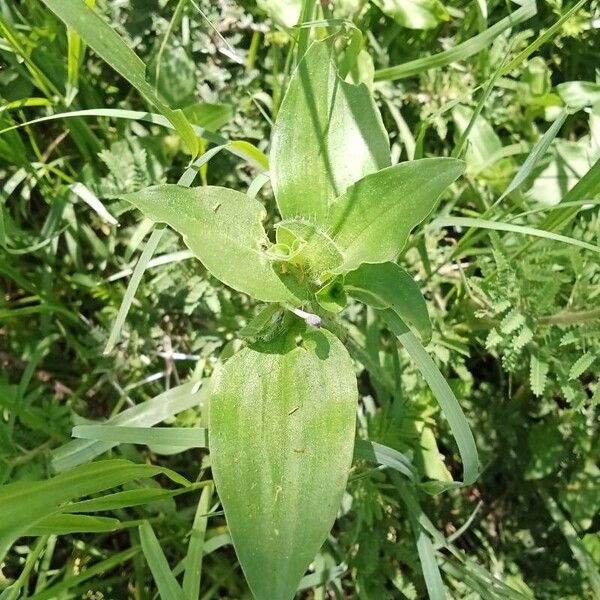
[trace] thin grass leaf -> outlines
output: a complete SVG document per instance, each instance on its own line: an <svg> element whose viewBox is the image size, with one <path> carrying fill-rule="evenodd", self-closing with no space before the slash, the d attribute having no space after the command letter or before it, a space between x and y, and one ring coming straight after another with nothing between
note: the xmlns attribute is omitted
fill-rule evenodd
<svg viewBox="0 0 600 600"><path fill-rule="evenodd" d="M541 228L549 230L556 230L561 228L567 223L579 212L577 207L561 207L563 202L568 203L585 199L594 199L600 197L600 159L598 159L582 178L580 178L573 188L570 189L561 200L559 206L560 208L550 214L541 224Z"/></svg>
<svg viewBox="0 0 600 600"><path fill-rule="evenodd" d="M449 226L464 227L469 227L517 233L565 243L594 252L600 253L600 247L573 238L536 228L475 218L461 217L444 217L433 220L428 227L431 229L437 229Z"/></svg>
<svg viewBox="0 0 600 600"><path fill-rule="evenodd" d="M576 4L563 15L551 26L542 33L535 41L530 44L506 65L502 68L502 75L507 75L521 64L533 53L549 40L553 39L565 23L586 4L588 0L580 0Z"/></svg>
<svg viewBox="0 0 600 600"><path fill-rule="evenodd" d="M382 317L412 358L428 384L450 426L451 431L457 444L463 465L463 481L450 483L446 482L427 482L422 485L423 489L434 493L457 486L472 484L477 478L479 473L479 462L477 450L471 430L464 414L452 390L434 362L417 338L394 312L389 309L380 313Z"/></svg>
<svg viewBox="0 0 600 600"><path fill-rule="evenodd" d="M107 421L104 426L110 425L150 427L185 410L197 406L201 406L205 398L205 390L199 382L190 382L164 392L150 400L133 407L129 408ZM105 442L89 440L73 440L54 450L51 455L51 465L55 472L65 471L83 463L91 460L106 451L116 446L117 442Z"/></svg>
<svg viewBox="0 0 600 600"><path fill-rule="evenodd" d="M190 539L185 559L185 567L182 590L186 600L197 600L199 596L202 570L202 563L208 519L208 514L212 501L214 489L214 484L210 481L203 490L198 504L191 532Z"/></svg>
<svg viewBox="0 0 600 600"><path fill-rule="evenodd" d="M84 569L80 572L56 584L30 596L30 600L51 600L68 597L69 592L72 592L87 581L98 576L108 573L116 567L121 566L129 561L141 551L141 546L135 546L124 551L114 554L109 558Z"/></svg>
<svg viewBox="0 0 600 600"><path fill-rule="evenodd" d="M380 69L375 72L375 81L396 80L416 75L420 73L466 59L489 47L493 40L505 31L533 17L537 12L535 0L525 0L517 10L481 33L454 47L434 55L418 59L396 66Z"/></svg>
<svg viewBox="0 0 600 600"><path fill-rule="evenodd" d="M167 118L177 131L192 155L196 157L200 148L199 142L192 126L182 110L173 110L161 100L146 79L146 69L144 63L105 20L93 9L80 0L65 2L61 0L42 0L47 7L73 31L77 33L96 53L135 88L151 104L157 107L160 112Z"/></svg>
<svg viewBox="0 0 600 600"><path fill-rule="evenodd" d="M470 119L467 125L461 133L460 137L454 149L451 154L452 157L457 158L462 158L463 154L466 149L470 134L497 80L500 75L501 69L504 63L504 59L501 64L494 72L488 80L479 100L475 108L472 112Z"/></svg>
<svg viewBox="0 0 600 600"><path fill-rule="evenodd" d="M203 488L209 482L198 482L184 488L170 490L161 488L147 487L108 494L101 497L70 503L61 509L62 514L71 513L82 513L111 511L123 508L129 508L135 506L146 505Z"/></svg>
<svg viewBox="0 0 600 600"><path fill-rule="evenodd" d="M137 479L163 474L182 486L190 485L187 480L171 470L161 467L144 464L135 464L120 458L83 465L44 481L21 482L5 485L0 490L0 512L3 517L0 523L0 538L14 540L40 521L53 513L59 512L61 505L72 500L113 488Z"/></svg>
<svg viewBox="0 0 600 600"><path fill-rule="evenodd" d="M183 591L172 572L152 527L149 522L145 521L139 528L140 539L143 552L158 589L161 598L171 600L184 600Z"/></svg>
<svg viewBox="0 0 600 600"><path fill-rule="evenodd" d="M98 533L115 531L120 525L120 521L114 518L90 516L86 515L60 514L46 517L33 526L26 531L25 535L31 536L48 535L66 535L74 533Z"/></svg>
<svg viewBox="0 0 600 600"><path fill-rule="evenodd" d="M173 427L134 427L103 425L81 425L73 428L72 434L75 438L122 443L153 445L153 444L185 448L206 448L208 444L208 433L206 428Z"/></svg>
<svg viewBox="0 0 600 600"><path fill-rule="evenodd" d="M0 129L0 135L13 130L49 121L72 118L85 117L104 117L145 122L168 128L174 129L173 124L162 115L150 112L121 109L113 109L97 108L63 112L33 119L14 125ZM228 140L222 136L197 125L191 126L198 137L202 137L208 141L222 146L232 154L246 160L255 167L264 170L268 169L268 160L265 154L255 146L244 140Z"/></svg>
<svg viewBox="0 0 600 600"><path fill-rule="evenodd" d="M321 587L332 581L341 577L348 571L348 566L344 562L331 568L326 569L304 576L301 580L298 586L298 591L319 587Z"/></svg>
<svg viewBox="0 0 600 600"><path fill-rule="evenodd" d="M418 474L411 460L405 455L394 449L379 443L366 440L356 440L354 450L354 459L368 460L393 469L401 473L411 481L416 482L418 478Z"/></svg>
<svg viewBox="0 0 600 600"><path fill-rule="evenodd" d="M114 322L106 345L103 352L104 356L110 354L116 345L131 305L144 273L160 241L165 230L165 227L157 227L153 231L137 263L118 312Z"/></svg>
<svg viewBox="0 0 600 600"><path fill-rule="evenodd" d="M575 528L562 512L558 504L545 489L538 489L538 492L542 498L547 509L553 520L558 526L561 532L565 538L574 557L581 567L581 571L586 577L593 591L594 597L600 598L600 573L597 566L581 541Z"/></svg>
<svg viewBox="0 0 600 600"><path fill-rule="evenodd" d="M118 225L117 218L113 217L96 195L86 186L83 183L77 182L70 186L71 191L75 194L96 212L103 221L111 225Z"/></svg>
<svg viewBox="0 0 600 600"><path fill-rule="evenodd" d="M568 109L563 109L556 118L552 124L536 143L515 176L507 187L503 194L495 201L498 203L521 185L529 176L539 161L546 153L550 145L557 135L569 114Z"/></svg>
<svg viewBox="0 0 600 600"><path fill-rule="evenodd" d="M446 600L447 597L444 584L442 580L436 557L435 549L431 539L421 524L421 516L422 512L418 504L413 491L403 482L396 477L391 476L405 505L415 538L418 553L425 582L430 600Z"/></svg>

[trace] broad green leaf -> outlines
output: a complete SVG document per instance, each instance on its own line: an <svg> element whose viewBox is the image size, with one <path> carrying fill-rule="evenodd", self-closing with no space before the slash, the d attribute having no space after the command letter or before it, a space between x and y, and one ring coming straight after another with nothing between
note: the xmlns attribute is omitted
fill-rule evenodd
<svg viewBox="0 0 600 600"><path fill-rule="evenodd" d="M290 28L297 24L302 11L303 0L287 0L283 2L280 0L257 0L257 5L268 14L270 18L278 24L288 28Z"/></svg>
<svg viewBox="0 0 600 600"><path fill-rule="evenodd" d="M587 81L572 81L561 83L555 87L561 99L568 107L579 108L586 106L592 106L600 102L600 83L595 83Z"/></svg>
<svg viewBox="0 0 600 600"><path fill-rule="evenodd" d="M393 19L402 26L413 29L427 29L435 27L441 21L449 20L449 16L443 5L437 0L372 0L373 3L380 8L382 12Z"/></svg>
<svg viewBox="0 0 600 600"><path fill-rule="evenodd" d="M464 162L449 158L429 158L402 163L365 177L353 185L333 203L327 219L328 229L332 238L344 255L343 271L351 271L363 263L379 263L395 260L406 243L410 231L431 213L441 193L464 172Z"/></svg>
<svg viewBox="0 0 600 600"><path fill-rule="evenodd" d="M378 309L390 308L404 320L414 326L426 343L431 339L431 325L425 301L418 286L410 275L395 263L388 262L380 264L365 264L345 276L345 288L349 294L368 305Z"/></svg>
<svg viewBox="0 0 600 600"><path fill-rule="evenodd" d="M327 215L328 205L352 184L366 175L390 165L389 143L380 115L366 86L348 84L340 79L332 62L327 42L314 42L293 74L274 126L270 158L272 182L279 209L284 218L299 216L308 217L316 223L322 223Z"/></svg>
<svg viewBox="0 0 600 600"><path fill-rule="evenodd" d="M210 444L212 471L238 557L256 600L289 600L294 596L298 583L332 527L345 488L353 453L357 391L355 375L350 357L341 342L327 330L308 330L297 343L293 335L251 348L246 348L231 358L215 376L210 405Z"/></svg>
<svg viewBox="0 0 600 600"><path fill-rule="evenodd" d="M296 303L297 299L278 277L265 253L269 242L263 227L262 222L266 214L264 207L257 200L249 199L245 194L222 187L208 186L189 188L171 184L165 184L147 188L123 197L143 212L145 216L157 222L165 222L182 235L185 243L195 255L215 277L231 287L263 301Z"/></svg>
<svg viewBox="0 0 600 600"><path fill-rule="evenodd" d="M116 459L86 464L44 481L14 483L3 486L0 490L0 513L3 517L0 521L0 539L14 539L49 515L60 510L61 505L69 501L118 486L136 479L163 474L180 484L187 485L189 482L169 469L145 464L135 464L125 460Z"/></svg>
<svg viewBox="0 0 600 600"><path fill-rule="evenodd" d="M158 97L153 88L146 79L146 68L144 63L115 31L94 9L90 7L82 0L43 0L44 4L61 19L64 23L76 33L105 61L132 85L136 88L147 101L157 107L162 114L170 121L180 135L192 155L198 154L199 148L198 139L189 121L181 110L174 110L169 107Z"/></svg>

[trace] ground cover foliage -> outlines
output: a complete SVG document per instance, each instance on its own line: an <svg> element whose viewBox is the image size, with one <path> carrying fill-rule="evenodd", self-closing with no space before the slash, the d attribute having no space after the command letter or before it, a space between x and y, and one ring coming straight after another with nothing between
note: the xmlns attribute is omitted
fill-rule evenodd
<svg viewBox="0 0 600 600"><path fill-rule="evenodd" d="M448 186L429 218L411 233L389 281L408 273L425 298L431 324L404 312L465 412L479 453L477 480L458 487L469 457L436 388L424 379L418 350L380 305L360 292L368 274L345 276L349 300L336 319L324 323L349 349L358 386L358 414L354 461L334 526L299 585L298 598L594 598L600 596L599 478L597 446L600 344L600 66L598 2L533 2L341 1L336 3L199 1L67 2L0 2L0 282L0 598L252 598L213 485L206 430L209 377L241 346L268 342L279 333L253 320L266 305L223 284L194 259L176 231L155 225L128 202L142 189L157 185L222 186L254 195L265 211L265 230L278 224L280 204L265 173L273 169L271 136L298 56L317 38L330 45L340 73L371 90L389 136L392 165L427 158L464 159L466 172ZM140 57L122 50L120 39Z"/></svg>

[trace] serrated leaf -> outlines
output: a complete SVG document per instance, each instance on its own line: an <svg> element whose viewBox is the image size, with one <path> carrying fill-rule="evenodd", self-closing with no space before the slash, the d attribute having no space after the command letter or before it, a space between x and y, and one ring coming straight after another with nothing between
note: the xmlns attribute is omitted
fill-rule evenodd
<svg viewBox="0 0 600 600"><path fill-rule="evenodd" d="M499 334L495 328L492 328L489 332L485 344L486 349L491 349L498 345L504 338Z"/></svg>
<svg viewBox="0 0 600 600"><path fill-rule="evenodd" d="M588 351L579 358L577 360L572 366L569 373L569 379L577 379L594 363L596 356Z"/></svg>
<svg viewBox="0 0 600 600"><path fill-rule="evenodd" d="M540 361L536 356L532 355L530 365L530 384L533 394L538 397L543 394L546 384L548 369L548 365L545 361Z"/></svg>
<svg viewBox="0 0 600 600"><path fill-rule="evenodd" d="M344 492L353 453L357 388L351 359L339 340L326 330L311 330L304 333L298 346L293 335L241 351L230 359L215 376L209 416L212 472L238 557L256 600L287 600L293 597L299 581L331 529Z"/></svg>
<svg viewBox="0 0 600 600"><path fill-rule="evenodd" d="M206 186L191 188L170 184L165 184L151 187L123 196L152 220L166 223L182 235L185 243L195 255L215 277L231 287L263 301L297 303L298 299L286 286L277 275L264 251L269 243L262 224L266 209L256 200L248 198L245 194L222 187Z"/></svg>
<svg viewBox="0 0 600 600"><path fill-rule="evenodd" d="M313 43L293 74L274 126L270 158L272 183L280 212L284 218L303 216L320 223L324 222L330 202L345 192L349 186L364 176L390 165L389 142L378 110L366 86L348 84L340 79L332 62L327 41Z"/></svg>
<svg viewBox="0 0 600 600"><path fill-rule="evenodd" d="M515 338L513 344L516 350L520 350L528 343L533 339L533 333L530 328L529 329L525 324Z"/></svg>
<svg viewBox="0 0 600 600"><path fill-rule="evenodd" d="M464 172L464 162L448 158L432 158L406 162L381 170L358 181L332 203L327 220L327 228L331 236L344 255L344 263L340 271L350 271L365 263L380 263L395 260L404 246L412 229L426 218L432 211L439 197L445 189Z"/></svg>
<svg viewBox="0 0 600 600"><path fill-rule="evenodd" d="M525 317L516 309L514 309L506 315L500 324L500 328L501 332L505 334L509 334L515 331L525 323Z"/></svg>
<svg viewBox="0 0 600 600"><path fill-rule="evenodd" d="M345 276L345 288L350 295L365 303L378 309L385 309L390 308L399 316L415 328L427 343L431 337L431 325L425 301L420 290L412 277L397 264L389 262L380 264L365 264Z"/></svg>

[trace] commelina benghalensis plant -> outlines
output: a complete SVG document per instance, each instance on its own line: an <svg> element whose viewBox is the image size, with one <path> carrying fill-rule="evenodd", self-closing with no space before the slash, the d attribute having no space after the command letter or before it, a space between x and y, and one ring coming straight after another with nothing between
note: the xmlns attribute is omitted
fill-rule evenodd
<svg viewBox="0 0 600 600"><path fill-rule="evenodd" d="M395 334L429 339L430 324L424 299L413 279L395 263L412 229L430 214L442 192L464 172L464 162L449 158L429 158L391 165L389 142L380 115L367 86L349 84L338 75L327 41L313 42L294 72L274 126L270 157L270 177L281 218L270 235L264 229L265 208L258 200L240 191L212 186L190 188L168 184L150 187L124 197L149 218L173 227L214 278L268 305L241 333L246 343L217 369L210 383L209 416L210 453L213 476L239 560L254 596L259 600L289 600L333 525L347 481L353 455L358 392L353 361L337 333L341 327L337 314L345 307L348 295L377 309ZM473 466L465 478L473 478Z"/></svg>

